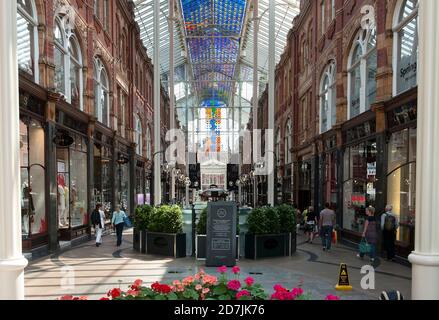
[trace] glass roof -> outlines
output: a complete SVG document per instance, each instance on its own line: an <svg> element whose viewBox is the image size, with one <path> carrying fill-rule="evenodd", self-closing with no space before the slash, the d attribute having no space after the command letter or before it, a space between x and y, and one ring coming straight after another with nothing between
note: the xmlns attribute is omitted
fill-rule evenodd
<svg viewBox="0 0 439 320"><path fill-rule="evenodd" d="M174 0L176 20L174 27L174 44L175 78L174 89L177 102L176 106L179 122L184 128L198 133L197 142L211 136L211 147L225 150L230 149L223 142L237 139L239 130L244 128L250 119L251 109L253 70L253 0ZM276 4L276 54L275 59L277 64L285 47L287 35L292 26L293 19L299 12L300 0L278 0ZM269 23L268 14L269 0L258 0L260 19L258 49L260 92L265 88L268 69L268 27ZM135 0L136 20L140 26L141 37L150 57L153 58L153 35L154 31L153 16L153 0ZM170 34L168 26L169 0L161 0L160 5L160 62L161 76L164 87L168 88L169 64L169 42ZM204 134L204 138L198 135Z"/></svg>

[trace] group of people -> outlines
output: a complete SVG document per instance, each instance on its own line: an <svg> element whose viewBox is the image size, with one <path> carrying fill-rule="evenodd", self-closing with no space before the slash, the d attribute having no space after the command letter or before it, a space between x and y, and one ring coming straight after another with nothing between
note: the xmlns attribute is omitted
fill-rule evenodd
<svg viewBox="0 0 439 320"><path fill-rule="evenodd" d="M102 204L97 204L95 209L91 215L91 223L96 233L96 247L99 247L102 243L102 235L105 228L105 215ZM125 220L127 217L126 212L122 211L120 206L116 204L115 210L112 215L111 224L112 228L116 230L117 241L116 246L120 247L122 243L122 237L123 231L125 224Z"/></svg>
<svg viewBox="0 0 439 320"><path fill-rule="evenodd" d="M376 211L374 207L370 206L366 208L366 216L367 216L362 234L362 240L368 244L370 249L368 253L371 262L375 262L379 230L382 234L383 248L386 252L388 260L395 261L395 248L396 234L399 224L397 216L393 213L393 209L392 205L386 205L385 212L380 217L379 225L374 215ZM307 243L313 243L314 238L318 235L321 237L323 251L330 251L331 249L333 231L336 225L336 215L334 210L332 210L330 204L326 203L324 208L318 215L311 206L304 210L302 217L304 224L305 234L307 237ZM361 251L357 256L362 259L367 254Z"/></svg>

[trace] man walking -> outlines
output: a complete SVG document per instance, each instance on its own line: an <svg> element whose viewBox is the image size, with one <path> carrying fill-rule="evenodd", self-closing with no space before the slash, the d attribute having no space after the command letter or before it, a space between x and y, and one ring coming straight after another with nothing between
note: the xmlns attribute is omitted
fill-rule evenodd
<svg viewBox="0 0 439 320"><path fill-rule="evenodd" d="M395 255L395 249L396 233L399 226L399 222L397 217L392 211L394 206L390 205L387 205L385 210L387 211L381 216L381 227L383 238L383 247L387 254L387 260L391 260L394 261Z"/></svg>
<svg viewBox="0 0 439 320"><path fill-rule="evenodd" d="M323 251L330 251L331 247L332 235L333 229L336 223L336 216L334 211L330 209L330 205L331 204L327 203L325 205L325 209L322 210L320 214L319 225L321 232L323 248Z"/></svg>

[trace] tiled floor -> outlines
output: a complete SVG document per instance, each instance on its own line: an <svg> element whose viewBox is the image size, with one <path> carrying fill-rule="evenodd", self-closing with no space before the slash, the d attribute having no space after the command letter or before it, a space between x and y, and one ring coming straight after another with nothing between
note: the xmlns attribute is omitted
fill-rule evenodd
<svg viewBox="0 0 439 320"><path fill-rule="evenodd" d="M124 289L135 280L140 278L148 284L158 281L170 282L195 273L201 268L212 274L216 273L215 268L204 268L204 263L189 257L181 259L171 259L141 254L132 250L132 234L125 234L125 241L120 249L115 247L115 235L104 237L104 243L100 248L95 247L93 241L55 255L30 263L25 272L26 299L53 299L66 294L85 295L92 299L102 297L110 288L119 287ZM368 262L357 259L354 250L339 244L329 253L322 251L318 241L311 245L304 243L304 237L298 236L298 252L292 257L252 261L243 259L239 261L242 280L250 274L271 293L274 284L279 283L291 288L302 283L302 288L316 299L321 299L328 294L337 294L343 299L377 299L382 290L400 290L405 299L410 299L411 268L379 259L375 264L375 290L361 290L361 268ZM340 262L348 265L350 280L355 290L342 293L335 291L334 287L337 281Z"/></svg>

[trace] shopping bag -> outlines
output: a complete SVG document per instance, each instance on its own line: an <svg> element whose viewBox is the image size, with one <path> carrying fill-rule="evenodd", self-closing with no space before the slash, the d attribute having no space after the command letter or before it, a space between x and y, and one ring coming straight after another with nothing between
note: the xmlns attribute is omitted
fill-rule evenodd
<svg viewBox="0 0 439 320"><path fill-rule="evenodd" d="M359 250L361 254L369 254L371 251L371 245L367 242L366 238L363 238L360 243L359 246Z"/></svg>
<svg viewBox="0 0 439 320"><path fill-rule="evenodd" d="M133 226L131 220L130 221L129 217L125 217L124 220L124 226L127 228L132 228Z"/></svg>

